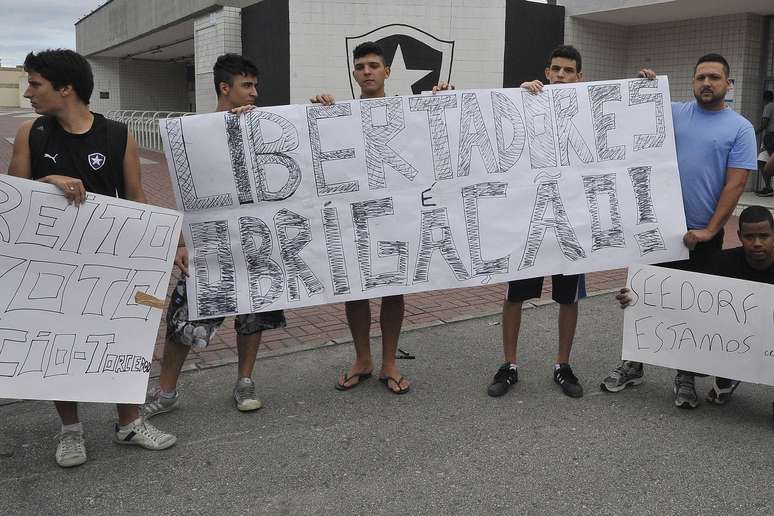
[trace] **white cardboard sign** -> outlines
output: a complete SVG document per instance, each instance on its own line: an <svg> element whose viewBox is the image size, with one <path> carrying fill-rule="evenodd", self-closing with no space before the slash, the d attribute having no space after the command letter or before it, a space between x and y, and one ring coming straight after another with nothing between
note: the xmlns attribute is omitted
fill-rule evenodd
<svg viewBox="0 0 774 516"><path fill-rule="evenodd" d="M161 132L179 209L185 212L184 236L190 252L191 274L188 284L190 314L197 319L431 290L465 287L556 273L576 273L620 267L633 262L660 262L687 257L682 241L685 225L677 167L667 78L645 79L548 86L538 96L521 89L458 91L440 95L401 96L338 103L332 106L296 105L260 108L239 116L223 112L161 121Z"/></svg>
<svg viewBox="0 0 774 516"><path fill-rule="evenodd" d="M165 299L183 215L175 211L90 193L79 208L69 204L58 188L51 185L4 175L0 177L0 338L0 398L13 398L127 403L143 403L162 310L135 303L135 293L144 292L160 299Z"/></svg>
<svg viewBox="0 0 774 516"><path fill-rule="evenodd" d="M633 301L625 310L622 359L774 386L774 286L766 284L651 266L630 266L627 282Z"/></svg>

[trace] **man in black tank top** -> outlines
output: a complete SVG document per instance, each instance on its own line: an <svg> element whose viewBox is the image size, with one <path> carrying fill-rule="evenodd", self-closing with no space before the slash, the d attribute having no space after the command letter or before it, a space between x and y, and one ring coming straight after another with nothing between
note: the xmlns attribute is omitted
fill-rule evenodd
<svg viewBox="0 0 774 516"><path fill-rule="evenodd" d="M93 88L93 77L90 66L82 56L70 50L48 50L26 56L24 66L29 76L25 95L40 118L21 126L15 140L8 174L55 185L62 190L68 201L77 205L85 201L87 192L120 197L145 204L146 198L141 184L139 159L136 145L126 126L89 112L89 101ZM141 446L146 449L159 450L168 448L176 442L176 438L153 427L140 417L138 405L119 404L114 439L115 443ZM56 453L57 463L63 467L78 466L86 461L86 450L76 402L54 401L62 422Z"/></svg>

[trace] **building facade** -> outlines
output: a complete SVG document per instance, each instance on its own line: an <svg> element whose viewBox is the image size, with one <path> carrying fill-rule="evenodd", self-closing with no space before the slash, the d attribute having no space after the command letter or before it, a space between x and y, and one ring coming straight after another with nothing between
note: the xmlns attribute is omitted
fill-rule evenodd
<svg viewBox="0 0 774 516"><path fill-rule="evenodd" d="M759 0L558 0L554 6L521 0L397 0L393 2L322 0L204 0L176 1L148 0L112 0L76 23L77 49L92 62L96 78L93 106L96 111L126 110L210 112L215 107L215 93L211 70L217 56L228 51L251 56L261 69L259 101L262 105L302 103L316 93L329 92L342 99L352 98L355 89L351 81L351 50L360 40L378 40L385 46L392 69L387 94L409 94L428 87L438 80L449 80L464 88L512 87L529 78L540 78L548 51L561 41L577 46L583 55L586 81L629 77L645 66L669 76L672 97L676 100L690 99L692 69L698 56L714 51L724 55L730 63L735 86L731 106L757 124L760 114L763 89L774 87L774 1Z"/></svg>

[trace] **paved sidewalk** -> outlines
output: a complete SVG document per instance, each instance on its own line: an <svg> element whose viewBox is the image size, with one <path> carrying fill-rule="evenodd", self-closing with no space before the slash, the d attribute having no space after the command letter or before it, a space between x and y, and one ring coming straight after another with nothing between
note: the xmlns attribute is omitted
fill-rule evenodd
<svg viewBox="0 0 774 516"><path fill-rule="evenodd" d="M473 288L457 289L407 295L404 329L408 330L471 318L500 313L505 289L504 283ZM284 329L264 332L259 358L271 355L283 350L303 349L350 340L343 305L341 303L286 311L288 326ZM174 209L175 203L164 155L160 153L141 151L143 183L149 203ZM183 370L194 370L236 362L236 334L233 328L233 318L228 318L205 351L191 352ZM18 113L22 110L0 109L0 173L6 173L11 157L11 144L5 139L14 137L20 125L30 119L30 113ZM587 273L586 284L588 293L601 292L619 288L625 284L626 269ZM165 330L162 322L154 355L153 375L158 373ZM726 246L736 245L736 218L727 225ZM542 299L526 306L550 302L551 282L545 280ZM379 301L372 301L373 328L378 335ZM174 275L171 285L176 283L178 277Z"/></svg>
<svg viewBox="0 0 774 516"><path fill-rule="evenodd" d="M519 356L520 380L506 396L489 398L485 389L500 361L498 317L480 318L406 333L402 340L418 357L401 365L413 382L411 393L393 396L374 378L348 393L332 389L336 375L352 356L348 344L290 354L258 361L255 378L266 407L254 414L238 413L229 394L236 369L234 365L182 375L180 410L153 418L153 424L178 436L176 446L158 453L111 443L114 408L106 404L81 404L89 461L80 467L64 471L53 462L58 421L51 403L34 401L0 407L0 512L11 515L42 514L215 514L520 515L773 515L771 489L774 461L771 449L771 387L743 384L723 408L703 402L692 412L674 407L671 393L673 370L647 366L643 385L615 394L600 393L598 383L620 355L622 313L610 294L586 299L573 356L573 366L587 394L579 400L565 397L551 378L555 344L557 307L550 304L526 311ZM697 379L697 391L704 398L712 379Z"/></svg>

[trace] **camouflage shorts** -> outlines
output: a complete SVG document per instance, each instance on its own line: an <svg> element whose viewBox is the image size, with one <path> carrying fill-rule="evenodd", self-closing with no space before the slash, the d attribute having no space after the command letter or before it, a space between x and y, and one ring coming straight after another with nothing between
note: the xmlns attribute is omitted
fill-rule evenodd
<svg viewBox="0 0 774 516"><path fill-rule="evenodd" d="M224 317L194 321L188 321L187 291L185 279L181 277L171 295L166 317L167 329L167 339L197 349L205 348L225 319ZM286 321L282 310L275 311L236 315L234 325L238 335L252 335L267 330L286 326Z"/></svg>

